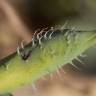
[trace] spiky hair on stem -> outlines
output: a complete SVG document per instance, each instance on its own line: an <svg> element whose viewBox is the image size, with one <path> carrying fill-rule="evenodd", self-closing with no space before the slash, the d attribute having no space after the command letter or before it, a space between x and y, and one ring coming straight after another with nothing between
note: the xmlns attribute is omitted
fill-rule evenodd
<svg viewBox="0 0 96 96"><path fill-rule="evenodd" d="M96 31L85 31L72 29L68 29L64 27L63 29L61 28L56 28L52 27L50 28L41 30L39 33L34 34L34 35L31 42L27 45L25 47L22 52L21 50L22 48L17 52L14 53L8 57L0 61L0 93L3 93L10 92L15 89L23 85L25 85L29 83L33 83L34 82L46 74L48 74L58 69L58 65L60 69L63 65L69 64L67 63L72 63L72 65L74 65L72 62L73 59L76 59L80 61L77 57L87 49L95 44L96 44ZM22 60L21 56L29 55L26 57L27 61L25 60L25 56ZM31 50L30 53L31 51L30 55L28 54L24 54L29 51L27 50ZM21 55L21 51L22 53L24 55ZM57 71L58 73L59 75L59 71Z"/></svg>

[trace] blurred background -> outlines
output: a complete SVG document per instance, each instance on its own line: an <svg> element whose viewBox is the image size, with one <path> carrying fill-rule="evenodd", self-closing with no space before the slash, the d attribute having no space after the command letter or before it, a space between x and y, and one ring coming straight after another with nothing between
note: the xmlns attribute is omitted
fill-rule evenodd
<svg viewBox="0 0 96 96"><path fill-rule="evenodd" d="M26 43L30 42L31 40L32 35L36 29L40 28L44 28L49 26L62 25L67 20L69 21L70 25L75 26L82 30L85 29L96 29L96 0L0 0L0 59L1 59L5 57L14 52L19 45L22 40ZM39 96L37 95L44 96L96 96L96 58L96 47L92 47L85 52L83 53L87 55L87 57L78 57L83 61L84 65L79 62L75 60L74 61L75 64L81 69L80 71L69 64L63 67L64 73L61 69L59 75L55 72L50 76L51 75L47 75L42 79L44 80L41 79L33 83L36 85L36 88L32 85L25 86L16 90L15 90L11 93L15 96Z"/></svg>

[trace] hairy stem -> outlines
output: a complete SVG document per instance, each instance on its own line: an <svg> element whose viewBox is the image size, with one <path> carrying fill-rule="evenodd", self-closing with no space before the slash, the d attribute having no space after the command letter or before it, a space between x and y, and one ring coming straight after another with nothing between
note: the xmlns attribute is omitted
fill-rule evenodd
<svg viewBox="0 0 96 96"><path fill-rule="evenodd" d="M17 53L15 53L4 59L0 61L0 66L1 64L0 71L0 93L10 92L11 91L21 86L25 85L29 83L32 83L44 75L55 70L59 67L61 67L66 64L69 63L75 58L87 49L95 44L96 44L96 32L78 32L74 35L66 34L68 32L63 31L63 33L58 34L53 38L49 39L49 38L43 40L41 45L37 45L35 48L30 47L32 46L32 42L29 44L28 45L26 48L28 50L31 48L32 48L32 52L27 61L23 60L19 54L19 57ZM73 32L74 34L74 31Z"/></svg>

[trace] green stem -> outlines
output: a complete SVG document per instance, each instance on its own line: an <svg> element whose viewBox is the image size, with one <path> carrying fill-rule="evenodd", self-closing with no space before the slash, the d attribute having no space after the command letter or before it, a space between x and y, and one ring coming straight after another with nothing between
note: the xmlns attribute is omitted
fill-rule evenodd
<svg viewBox="0 0 96 96"><path fill-rule="evenodd" d="M66 31L63 35L57 35L53 38L51 39L43 40L42 45L42 49L39 45L34 48L33 49L31 55L28 59L28 61L26 61L22 60L20 56L19 57L17 53L15 53L4 59L0 61L0 66L1 64L0 71L0 93L4 93L9 92L21 86L25 85L29 83L32 83L41 77L49 72L51 72L57 69L59 67L57 66L62 66L68 63L69 63L75 58L87 49L95 44L96 44L96 32L79 32L74 35L71 36L70 42L69 44L68 36L65 36ZM31 44L30 44L25 48L27 49L31 47ZM2 65L6 65L7 66L7 70L4 66Z"/></svg>

